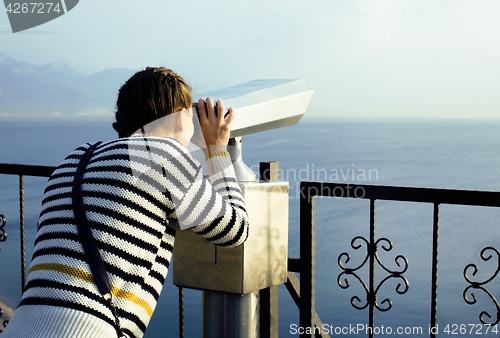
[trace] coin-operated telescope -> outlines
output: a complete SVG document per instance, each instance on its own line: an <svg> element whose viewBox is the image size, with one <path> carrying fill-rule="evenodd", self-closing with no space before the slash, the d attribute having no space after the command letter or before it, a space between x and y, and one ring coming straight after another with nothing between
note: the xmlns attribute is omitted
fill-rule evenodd
<svg viewBox="0 0 500 338"><path fill-rule="evenodd" d="M232 157L233 164L245 201L250 223L249 236L246 242L238 248L217 247L191 231L178 229L174 249L173 282L178 286L203 290L203 337L257 337L258 317L258 292L263 289L286 282L288 253L288 182L278 181L276 163L269 166L259 181L256 174L242 161L242 136L262 131L293 125L299 121L305 112L313 92L302 80L255 80L207 93L203 97L211 97L215 100L222 99L225 107L233 107L235 118L231 130L229 151Z"/></svg>

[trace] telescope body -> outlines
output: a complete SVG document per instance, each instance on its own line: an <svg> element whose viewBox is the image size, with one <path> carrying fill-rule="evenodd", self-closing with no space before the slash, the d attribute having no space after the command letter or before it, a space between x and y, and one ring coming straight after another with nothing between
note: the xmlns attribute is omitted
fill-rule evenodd
<svg viewBox="0 0 500 338"><path fill-rule="evenodd" d="M226 109L232 106L234 111L235 117L231 130L230 138L237 137L273 129L297 124L305 112L312 95L313 90L302 81L298 79L294 80L286 79L274 80L255 80L225 88L211 91L198 96L211 97L215 100L222 99Z"/></svg>

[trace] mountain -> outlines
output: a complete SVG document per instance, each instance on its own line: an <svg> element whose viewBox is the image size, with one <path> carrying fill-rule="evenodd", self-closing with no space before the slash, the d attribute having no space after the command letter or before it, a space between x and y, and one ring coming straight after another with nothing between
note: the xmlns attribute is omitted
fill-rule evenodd
<svg viewBox="0 0 500 338"><path fill-rule="evenodd" d="M70 116L81 115L111 115L114 111L118 89L135 71L126 69L107 69L98 73L89 75L81 73L61 61L55 61L45 65L37 66L15 60L0 52L0 116L6 116L33 115L37 116L58 115Z"/></svg>

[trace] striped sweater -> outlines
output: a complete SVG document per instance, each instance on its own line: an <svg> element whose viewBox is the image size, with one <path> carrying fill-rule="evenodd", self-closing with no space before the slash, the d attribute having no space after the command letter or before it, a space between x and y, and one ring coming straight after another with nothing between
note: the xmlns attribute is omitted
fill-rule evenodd
<svg viewBox="0 0 500 338"><path fill-rule="evenodd" d="M227 153L215 153L207 162L211 179L203 178L201 166L178 141L167 138L133 136L102 144L95 150L83 174L82 183L83 203L90 226L105 265L123 332L130 337L142 337L155 308L171 261L177 224L191 229L216 245L237 246L244 242L248 234L248 220L242 196ZM44 193L33 257L28 273L27 285L19 306L1 337L116 337L113 314L100 293L95 283L81 245L72 209L71 189L79 158L90 145L85 143L69 155L50 177Z"/></svg>

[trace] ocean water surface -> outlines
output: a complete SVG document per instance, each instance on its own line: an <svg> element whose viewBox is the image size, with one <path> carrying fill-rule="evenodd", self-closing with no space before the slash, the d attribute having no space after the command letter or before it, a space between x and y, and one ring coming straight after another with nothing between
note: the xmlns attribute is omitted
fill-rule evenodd
<svg viewBox="0 0 500 338"><path fill-rule="evenodd" d="M500 191L500 120L324 121L306 119L293 126L243 137L243 160L256 172L260 161L279 161L282 180L290 181L289 256L299 257L299 201L298 186L301 181L328 181L367 184ZM483 281L493 275L497 266L496 258L484 263L480 258L480 251L487 246L500 247L500 208L468 207L442 205L440 211L438 294L438 328L441 335L447 327L452 330L454 324L467 326L467 337L472 326L479 323L478 316L483 311L489 311L496 318L495 304L480 292L476 292L479 302L475 305L465 304L462 294L467 285L463 276L464 267L470 263L477 263L479 270L474 280ZM389 297L393 307L387 312L375 311L375 325L393 328L421 327L424 335L414 334L409 336L427 336L430 319L432 204L376 201L376 238L387 237L394 245L390 252L379 249L380 260L392 270L400 269L395 262L396 255L403 255L410 263L405 275L409 282L409 290L401 295L395 291L399 280L393 279L383 284L378 293L378 303ZM368 310L355 310L350 304L352 296L358 296L364 305L366 296L359 281L350 277L350 288L341 289L336 280L341 272L337 260L342 252L350 253L351 259L347 266L354 267L363 261L365 247L355 251L349 244L355 236L369 237L369 202L364 200L329 198L318 198L316 208L316 254L316 309L323 323L335 328L368 324ZM79 120L26 121L0 120L0 162L56 166L71 151L82 143L113 139L115 134L111 127L111 120ZM8 239L0 244L1 299L13 308L21 297L20 276L18 176L0 175L0 214L6 215ZM145 337L178 337L178 314L177 291L170 272ZM41 199L46 178L25 177L25 191L27 266L31 257ZM185 289L185 337L201 337L201 292ZM284 287L280 287L280 337L295 336L294 325L298 325L298 310ZM494 295L500 298L500 277L485 286ZM376 269L376 279L379 283L387 274L383 269ZM367 267L359 274L367 282L368 272ZM499 336L489 331L488 336Z"/></svg>

